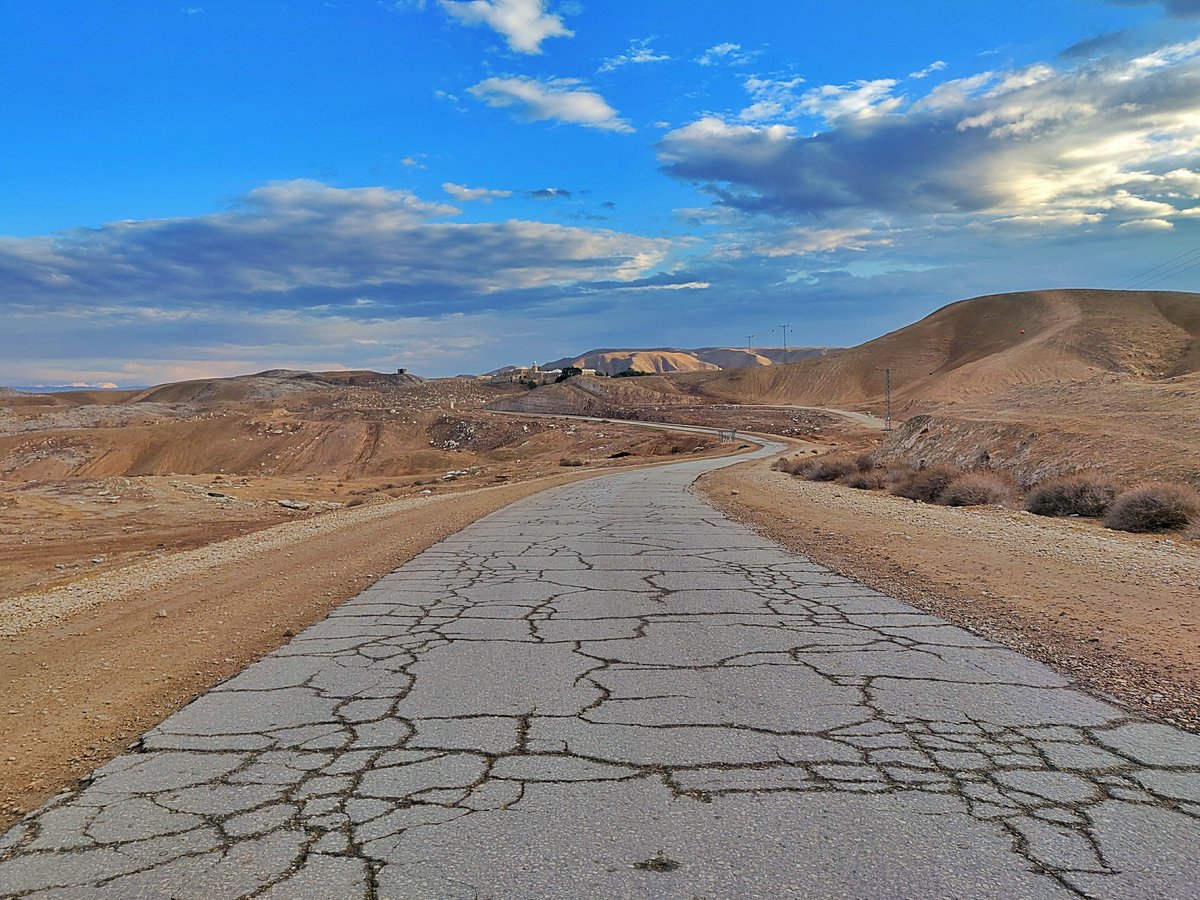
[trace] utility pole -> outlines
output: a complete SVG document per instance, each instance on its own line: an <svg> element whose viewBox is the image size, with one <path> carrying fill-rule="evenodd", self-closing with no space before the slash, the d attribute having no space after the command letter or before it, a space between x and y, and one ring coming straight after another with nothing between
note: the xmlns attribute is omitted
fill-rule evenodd
<svg viewBox="0 0 1200 900"><path fill-rule="evenodd" d="M892 412L891 389L891 368L885 368L885 423L884 432L892 432Z"/></svg>
<svg viewBox="0 0 1200 900"><path fill-rule="evenodd" d="M777 327L782 331L783 349L786 355L787 347L787 332L790 326L791 325L786 324L782 324Z"/></svg>
<svg viewBox="0 0 1200 900"><path fill-rule="evenodd" d="M746 344L747 354L751 353L751 344L752 340L755 335L749 333L746 337Z"/></svg>

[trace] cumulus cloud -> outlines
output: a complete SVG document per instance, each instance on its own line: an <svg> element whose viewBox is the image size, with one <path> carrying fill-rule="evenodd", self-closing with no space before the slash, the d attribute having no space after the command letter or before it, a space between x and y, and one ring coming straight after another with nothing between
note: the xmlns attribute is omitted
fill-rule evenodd
<svg viewBox="0 0 1200 900"><path fill-rule="evenodd" d="M806 116L817 118L828 124L847 119L865 119L889 113L899 108L905 99L891 93L897 84L897 80L887 79L855 82L843 85L828 84L800 90L805 81L803 77L775 78L754 75L747 78L742 84L754 102L739 113L738 118L746 122L784 121Z"/></svg>
<svg viewBox="0 0 1200 900"><path fill-rule="evenodd" d="M513 196L513 191L507 190L480 188L471 188L451 182L447 182L442 185L443 190L452 197L461 202L477 201L488 202L498 198L507 198Z"/></svg>
<svg viewBox="0 0 1200 900"><path fill-rule="evenodd" d="M0 239L0 305L7 314L18 309L83 308L120 303L167 309L183 315L203 305L310 306L321 302L351 309L361 297L394 309L452 311L487 305L480 297L604 279L621 281L642 278L666 258L670 242L609 231L517 220L473 224L444 221L458 210L446 204L425 202L409 193L378 187L339 190L310 180L269 184L250 192L230 211L200 217L120 222L43 237Z"/></svg>
<svg viewBox="0 0 1200 900"><path fill-rule="evenodd" d="M598 70L601 73L609 72L626 65L668 61L672 58L668 55L656 53L649 46L649 39L631 41L627 51L617 56L607 59L603 62Z"/></svg>
<svg viewBox="0 0 1200 900"><path fill-rule="evenodd" d="M600 94L581 86L578 79L561 78L544 80L521 76L507 78L491 77L469 88L471 95L493 107L516 109L519 115L527 121L558 121L602 130L628 133L634 130Z"/></svg>
<svg viewBox="0 0 1200 900"><path fill-rule="evenodd" d="M440 4L447 13L467 25L486 25L505 37L510 48L518 53L541 54L541 42L552 37L571 37L574 33L566 27L559 15L547 12L545 0L440 0Z"/></svg>
<svg viewBox="0 0 1200 900"><path fill-rule="evenodd" d="M956 214L982 219L1076 223L1168 222L1196 203L1200 176L1195 170L1200 147L1200 40L1163 47L1132 58L1109 59L1059 69L1042 64L946 81L917 99L894 94L895 81L879 80L810 89L760 116L705 117L667 133L656 148L665 171L678 179L701 183L724 207L794 217L863 214L926 216ZM823 129L802 131L788 119L805 113L821 118ZM747 90L757 99L763 89L751 82Z"/></svg>

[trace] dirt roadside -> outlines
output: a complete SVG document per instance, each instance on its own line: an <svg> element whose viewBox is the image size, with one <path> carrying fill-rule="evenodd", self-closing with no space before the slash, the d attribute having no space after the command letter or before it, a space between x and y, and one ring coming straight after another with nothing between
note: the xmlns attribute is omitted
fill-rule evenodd
<svg viewBox="0 0 1200 900"><path fill-rule="evenodd" d="M474 521L518 499L561 484L614 473L612 468L560 474L429 499L403 500L336 511L308 521L291 522L134 567L104 573L83 588L63 592L67 618L27 615L25 610L7 610L24 623L11 629L0 649L0 830L126 749L140 735L194 698L268 653L397 566Z"/></svg>
<svg viewBox="0 0 1200 900"><path fill-rule="evenodd" d="M1045 518L998 508L955 509L921 504L877 493L800 480L769 470L769 461L755 461L704 475L697 486L718 509L783 545L833 569L1044 662L1100 693L1110 695L1140 710L1192 730L1200 730L1200 549L1169 538L1138 536L1106 531L1087 521Z"/></svg>

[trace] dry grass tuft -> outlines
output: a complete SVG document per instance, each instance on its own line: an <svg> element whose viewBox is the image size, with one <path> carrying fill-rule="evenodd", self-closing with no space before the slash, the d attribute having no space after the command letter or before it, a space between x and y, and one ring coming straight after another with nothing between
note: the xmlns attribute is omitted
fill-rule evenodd
<svg viewBox="0 0 1200 900"><path fill-rule="evenodd" d="M1015 484L1006 476L994 471L967 472L952 480L937 497L935 501L942 505L956 507L963 506L1004 505L1012 500L1016 492Z"/></svg>
<svg viewBox="0 0 1200 900"><path fill-rule="evenodd" d="M886 485L886 473L878 469L872 470L853 473L840 480L841 484L854 489L865 490L880 490Z"/></svg>
<svg viewBox="0 0 1200 900"><path fill-rule="evenodd" d="M855 457L855 462L860 472L870 472L877 469L878 465L870 452L864 452Z"/></svg>
<svg viewBox="0 0 1200 900"><path fill-rule="evenodd" d="M813 460L816 464L804 477L811 481L834 481L849 475L860 472L858 466L853 457L845 453L834 453L818 457Z"/></svg>
<svg viewBox="0 0 1200 900"><path fill-rule="evenodd" d="M889 489L892 494L909 499L931 503L948 487L950 483L963 474L962 470L956 466L945 464L933 464L912 474L908 477L893 482Z"/></svg>
<svg viewBox="0 0 1200 900"><path fill-rule="evenodd" d="M1037 515L1050 516L1074 516L1098 518L1106 514L1119 492L1115 483L1103 477L1089 474L1078 474L1054 479L1036 485L1025 500L1024 509Z"/></svg>
<svg viewBox="0 0 1200 900"><path fill-rule="evenodd" d="M1134 532L1160 532L1184 529L1200 523L1200 493L1187 484L1149 482L1135 487L1118 495L1104 518L1104 525L1110 529Z"/></svg>
<svg viewBox="0 0 1200 900"><path fill-rule="evenodd" d="M564 467L580 467L584 465L583 461L576 458L564 457L559 460L559 466Z"/></svg>

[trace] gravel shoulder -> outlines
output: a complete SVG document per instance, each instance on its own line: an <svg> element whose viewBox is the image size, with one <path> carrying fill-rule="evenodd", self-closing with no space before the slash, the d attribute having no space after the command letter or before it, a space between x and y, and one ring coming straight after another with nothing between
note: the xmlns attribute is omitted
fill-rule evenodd
<svg viewBox="0 0 1200 900"><path fill-rule="evenodd" d="M1200 730L1200 548L1169 538L1128 535L1104 530L1089 521L1048 519L1001 508L950 509L829 484L805 482L768 469L769 463L751 462L707 474L697 486L720 510L778 542L832 568L1047 663L1094 690L1190 730Z"/></svg>

